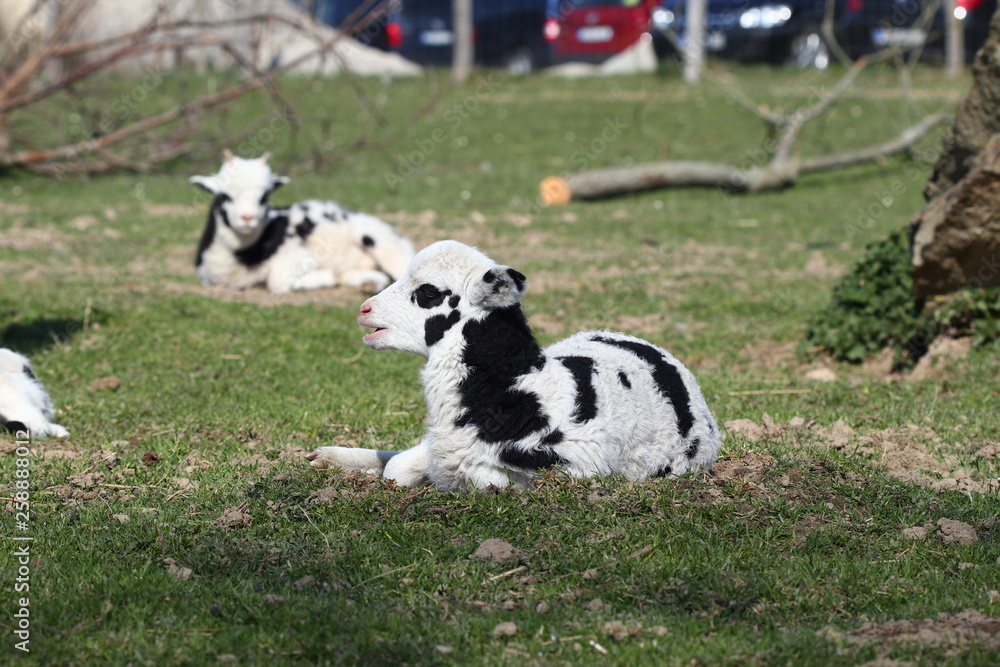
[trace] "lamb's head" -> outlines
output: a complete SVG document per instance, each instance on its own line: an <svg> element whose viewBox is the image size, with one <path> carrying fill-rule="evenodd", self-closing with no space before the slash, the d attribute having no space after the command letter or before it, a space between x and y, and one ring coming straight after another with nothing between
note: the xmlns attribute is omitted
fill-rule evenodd
<svg viewBox="0 0 1000 667"><path fill-rule="evenodd" d="M361 305L358 324L375 330L363 337L364 343L374 349L396 349L426 356L453 329L462 330L455 326L470 320L480 320L496 309L506 308L519 304L526 288L526 277L513 268L495 263L476 249L455 241L441 241L429 246L414 256L403 276L379 294L370 298Z"/></svg>
<svg viewBox="0 0 1000 667"><path fill-rule="evenodd" d="M215 195L218 208L222 215L223 221L238 234L250 235L256 232L267 221L268 198L274 190L290 180L286 177L274 175L267 162L271 154L267 153L258 158L246 159L234 156L230 151L225 150L223 163L218 173L210 176L192 176L189 181Z"/></svg>

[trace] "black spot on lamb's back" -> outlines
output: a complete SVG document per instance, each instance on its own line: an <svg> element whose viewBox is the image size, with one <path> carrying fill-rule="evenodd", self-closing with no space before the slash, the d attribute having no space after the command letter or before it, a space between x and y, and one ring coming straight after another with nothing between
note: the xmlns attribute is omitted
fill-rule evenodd
<svg viewBox="0 0 1000 667"><path fill-rule="evenodd" d="M619 382L623 387L627 389L631 389L632 387L631 383L627 374L623 371L618 371L618 378Z"/></svg>
<svg viewBox="0 0 1000 667"><path fill-rule="evenodd" d="M542 438L541 443L544 445L553 445L558 444L564 440L564 435L560 429L554 429L554 430Z"/></svg>
<svg viewBox="0 0 1000 667"><path fill-rule="evenodd" d="M591 340L627 350L652 366L652 376L661 395L672 403L677 417L679 431L682 438L686 438L694 424L694 417L691 410L689 393L678 371L663 355L660 350L647 343L601 336L595 336Z"/></svg>
<svg viewBox="0 0 1000 667"><path fill-rule="evenodd" d="M30 435L27 425L22 422L15 420L8 421L0 414L0 421L8 431L16 436L19 434Z"/></svg>
<svg viewBox="0 0 1000 667"><path fill-rule="evenodd" d="M448 303L451 308L457 308L460 302L461 298L459 295L454 295L449 298Z"/></svg>
<svg viewBox="0 0 1000 667"><path fill-rule="evenodd" d="M523 448L517 443L506 443L500 446L499 455L500 461L506 466L513 468L532 470L547 468L566 463L565 459L558 455L551 447L543 446L532 448Z"/></svg>
<svg viewBox="0 0 1000 667"><path fill-rule="evenodd" d="M270 217L259 239L254 244L234 253L238 261L245 266L252 267L258 266L272 257L286 241L285 235L289 225L289 218L285 215Z"/></svg>
<svg viewBox="0 0 1000 667"><path fill-rule="evenodd" d="M447 315L439 314L428 318L425 323L425 343L429 348L441 340L447 331L460 321L461 315L459 311L455 310Z"/></svg>
<svg viewBox="0 0 1000 667"><path fill-rule="evenodd" d="M462 333L466 343L462 360L468 370L459 387L463 412L456 422L457 427L476 426L480 440L490 443L518 442L537 432L548 430L549 425L536 394L513 388L515 378L543 368L546 360L533 336L519 304L510 307L492 310L483 320L470 320L464 325Z"/></svg>
<svg viewBox="0 0 1000 667"><path fill-rule="evenodd" d="M571 419L577 423L584 423L593 419L597 416L597 395L593 383L593 376L595 372L595 362L593 358L580 356L559 357L560 362L569 370L573 377L576 385L575 407Z"/></svg>
<svg viewBox="0 0 1000 667"><path fill-rule="evenodd" d="M367 234L362 237L362 242L364 246L369 247L374 247L376 244L376 240Z"/></svg>

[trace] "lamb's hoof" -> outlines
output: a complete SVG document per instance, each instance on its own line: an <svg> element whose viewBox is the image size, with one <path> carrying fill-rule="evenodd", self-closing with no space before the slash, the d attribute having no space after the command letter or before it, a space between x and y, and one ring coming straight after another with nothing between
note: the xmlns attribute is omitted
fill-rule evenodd
<svg viewBox="0 0 1000 667"><path fill-rule="evenodd" d="M331 449L321 447L306 455L306 459L310 462L312 467L319 469L328 469L337 466L335 459L327 453L322 450L327 449Z"/></svg>

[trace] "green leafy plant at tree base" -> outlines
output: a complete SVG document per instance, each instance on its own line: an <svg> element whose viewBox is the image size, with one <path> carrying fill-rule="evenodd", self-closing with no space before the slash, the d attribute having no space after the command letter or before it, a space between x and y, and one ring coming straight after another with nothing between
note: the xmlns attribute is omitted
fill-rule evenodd
<svg viewBox="0 0 1000 667"><path fill-rule="evenodd" d="M888 347L896 352L895 365L904 366L916 359L924 352L936 329L933 319L924 313L924 300L914 296L908 240L905 229L898 229L887 238L868 244L864 256L834 288L831 301L815 314L806 331L806 340L811 347L830 354L837 360L859 363L871 354Z"/></svg>
<svg viewBox="0 0 1000 667"><path fill-rule="evenodd" d="M940 330L954 336L972 335L975 345L981 346L1000 338L1000 288L965 289L946 299L934 309L933 317Z"/></svg>
<svg viewBox="0 0 1000 667"><path fill-rule="evenodd" d="M967 289L929 303L914 295L910 253L906 228L901 228L886 238L869 244L864 256L834 288L831 301L815 314L806 331L806 341L812 350L827 353L840 361L859 363L872 354L886 348L893 349L895 366L900 369L910 366L926 352L936 335L973 336L976 345L980 346L1000 338L1000 288Z"/></svg>

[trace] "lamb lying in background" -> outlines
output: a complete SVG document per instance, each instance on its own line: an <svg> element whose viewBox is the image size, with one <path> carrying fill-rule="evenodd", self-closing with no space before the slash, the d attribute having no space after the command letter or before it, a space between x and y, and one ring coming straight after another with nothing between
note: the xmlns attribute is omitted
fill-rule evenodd
<svg viewBox="0 0 1000 667"><path fill-rule="evenodd" d="M60 438L69 437L69 433L63 426L53 423L55 412L51 398L35 374L27 358L6 348L0 348L0 423L19 438L43 439L50 436ZM22 431L29 431L22 436Z"/></svg>
<svg viewBox="0 0 1000 667"><path fill-rule="evenodd" d="M253 160L240 158L226 150L221 170L213 176L192 176L189 181L215 195L196 257L197 273L203 284L227 286L240 289L262 284L275 293L345 285L372 292L379 292L402 274L413 255L412 244L386 223L374 217L349 210L332 201L309 200L286 207L272 208L267 201L274 190L290 180L286 177L274 175L267 163L269 153Z"/></svg>
<svg viewBox="0 0 1000 667"><path fill-rule="evenodd" d="M633 480L712 468L720 447L720 432L692 374L669 353L635 337L608 331L581 332L542 350L533 336L520 305L527 279L513 268L496 264L477 250L452 240L433 244L416 255L402 278L361 306L358 324L375 329L362 339L372 349L402 349L428 358L421 373L428 410L428 428L419 446L400 452L322 446L307 456L314 466L377 473L402 485L432 484L446 490L508 486L525 487L540 469L554 467L576 478L619 473Z"/></svg>

